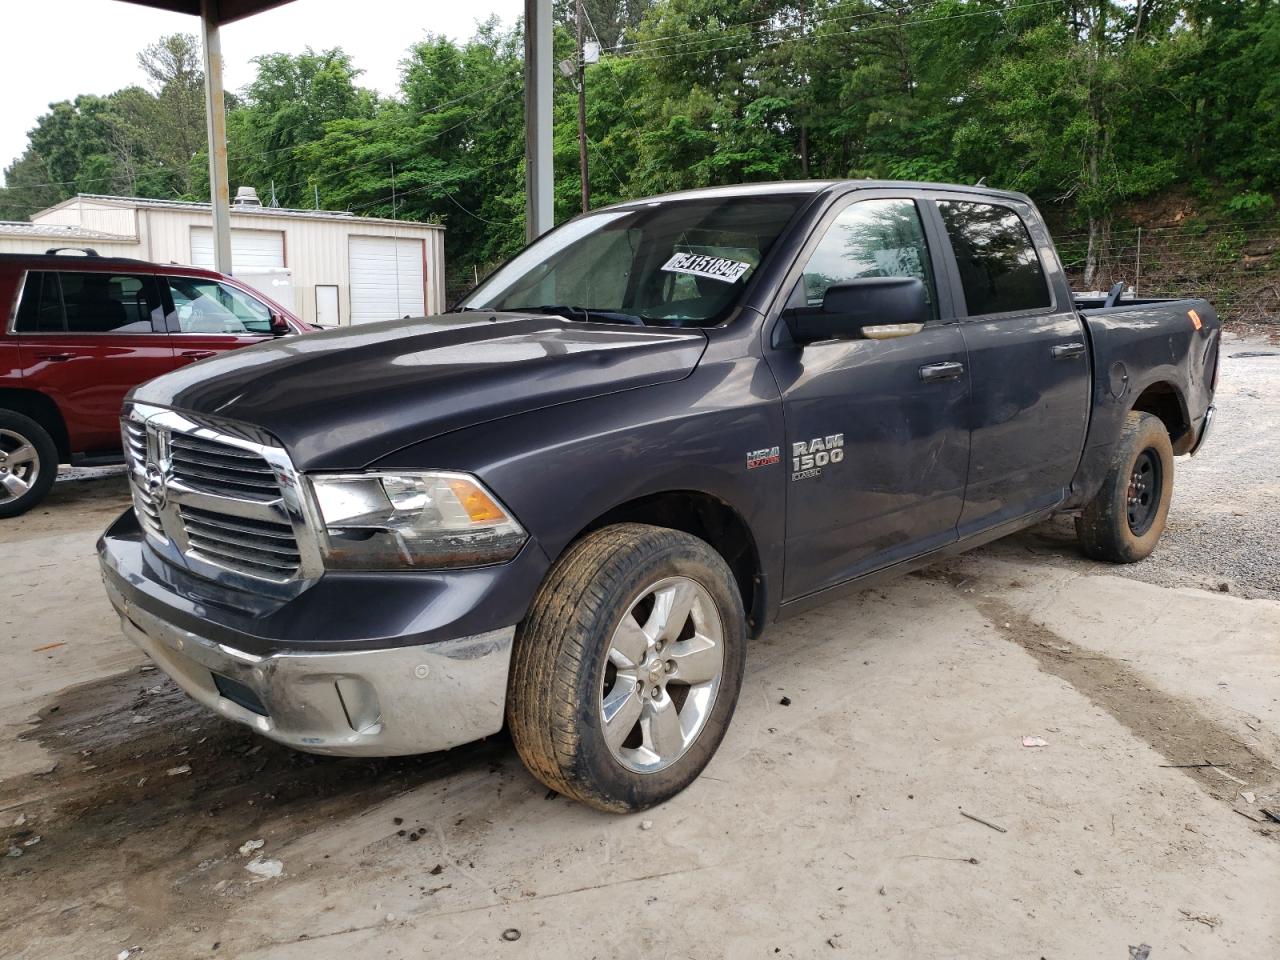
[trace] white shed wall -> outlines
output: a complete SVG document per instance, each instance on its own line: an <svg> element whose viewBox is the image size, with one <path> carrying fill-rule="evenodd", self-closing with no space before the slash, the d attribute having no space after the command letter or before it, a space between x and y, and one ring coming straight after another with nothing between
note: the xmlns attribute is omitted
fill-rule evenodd
<svg viewBox="0 0 1280 960"><path fill-rule="evenodd" d="M142 256L139 242L131 239L113 240L70 238L66 237L38 237L22 235L0 235L0 253L44 254L48 249L63 247L86 247L94 249L103 256L128 257L134 258Z"/></svg>
<svg viewBox="0 0 1280 960"><path fill-rule="evenodd" d="M32 222L78 226L91 230L127 236L136 236L137 212L131 208L93 202L88 200L76 198L65 206L37 214Z"/></svg>
<svg viewBox="0 0 1280 960"><path fill-rule="evenodd" d="M350 281L348 252L351 235L395 236L425 241L427 255L424 299L427 313L438 313L444 310L443 230L429 225L391 222L359 218L312 220L268 214L254 214L232 211L232 231L244 230L281 231L284 236L284 264L292 273L296 313L307 322L316 322L316 286L337 286L341 324L351 323ZM162 262L192 263L192 228L208 228L210 218L202 212L143 207L139 211L139 227L144 257Z"/></svg>

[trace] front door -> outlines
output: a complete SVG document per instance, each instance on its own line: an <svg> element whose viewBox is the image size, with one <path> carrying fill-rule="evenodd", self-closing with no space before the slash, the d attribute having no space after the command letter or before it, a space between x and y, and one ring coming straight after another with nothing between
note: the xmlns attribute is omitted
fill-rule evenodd
<svg viewBox="0 0 1280 960"><path fill-rule="evenodd" d="M783 399L789 453L784 600L796 599L870 571L932 550L956 539L956 525L962 508L969 440L966 423L969 391L964 342L952 315L948 290L938 296L936 251L928 240L916 199L860 191L859 199L829 214L800 261L803 265L787 304L790 309L819 305L828 286L858 278L905 276L920 278L928 289L935 317L917 333L892 339L835 340L798 347L782 332L769 356Z"/></svg>
<svg viewBox="0 0 1280 960"><path fill-rule="evenodd" d="M969 358L972 397L971 456L960 534L965 536L1051 508L1064 499L1081 455L1089 415L1090 359L1087 340L1046 235L1033 238L1030 229L1043 233L1030 208L1013 200L996 202L961 194L937 199L937 208L954 254L952 265L966 301L961 326Z"/></svg>
<svg viewBox="0 0 1280 960"><path fill-rule="evenodd" d="M272 312L268 306L232 284L205 277L160 277L168 292L168 318L176 359L180 366L272 338Z"/></svg>

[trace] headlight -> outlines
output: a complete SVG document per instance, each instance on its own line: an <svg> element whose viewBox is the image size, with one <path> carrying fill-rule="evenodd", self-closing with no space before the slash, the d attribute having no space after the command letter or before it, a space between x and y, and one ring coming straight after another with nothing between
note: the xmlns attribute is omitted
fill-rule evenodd
<svg viewBox="0 0 1280 960"><path fill-rule="evenodd" d="M314 475L309 478L323 522L322 551L328 568L375 570L472 566L506 561L515 556L527 538L524 529L477 480L465 474L441 472L419 473L385 473Z"/></svg>

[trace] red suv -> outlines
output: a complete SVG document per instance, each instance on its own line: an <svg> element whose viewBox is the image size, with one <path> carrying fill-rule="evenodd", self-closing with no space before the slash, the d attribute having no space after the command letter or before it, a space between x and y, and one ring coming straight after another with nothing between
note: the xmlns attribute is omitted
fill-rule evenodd
<svg viewBox="0 0 1280 960"><path fill-rule="evenodd" d="M41 501L53 484L58 464L93 465L122 462L119 413L124 396L135 385L188 363L273 337L303 333L311 328L265 296L222 274L197 268L99 256L88 250L74 256L51 251L44 255L0 255L0 303L9 310L0 334L0 518L18 515Z"/></svg>

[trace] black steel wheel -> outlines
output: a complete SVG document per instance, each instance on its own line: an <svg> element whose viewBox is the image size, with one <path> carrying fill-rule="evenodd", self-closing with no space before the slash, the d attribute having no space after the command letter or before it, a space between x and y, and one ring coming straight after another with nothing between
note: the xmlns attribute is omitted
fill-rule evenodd
<svg viewBox="0 0 1280 960"><path fill-rule="evenodd" d="M1126 496L1126 516L1129 529L1137 537L1141 537L1149 531L1160 509L1163 486L1163 471L1159 453L1152 448L1146 448L1138 456L1133 466Z"/></svg>
<svg viewBox="0 0 1280 960"><path fill-rule="evenodd" d="M1116 444L1111 467L1095 497L1082 510L1075 523L1077 536L1083 552L1092 558L1115 563L1132 563L1143 559L1153 551L1163 533L1172 496L1173 474L1173 456L1170 438L1163 422L1151 414L1133 412L1129 414Z"/></svg>

